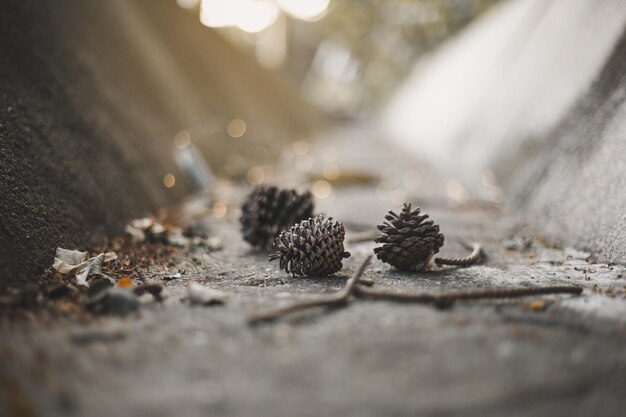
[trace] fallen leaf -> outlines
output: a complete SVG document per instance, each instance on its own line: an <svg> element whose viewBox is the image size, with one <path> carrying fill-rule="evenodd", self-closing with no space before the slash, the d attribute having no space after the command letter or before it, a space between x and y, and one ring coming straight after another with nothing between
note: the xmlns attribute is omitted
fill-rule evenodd
<svg viewBox="0 0 626 417"><path fill-rule="evenodd" d="M112 278L102 272L103 264L118 259L116 252L111 252L101 253L95 257L87 259L88 253L75 250L70 250L58 247L56 251L53 267L62 274L75 275L78 285L88 286L87 277L91 275L97 275L112 280Z"/></svg>
<svg viewBox="0 0 626 417"><path fill-rule="evenodd" d="M117 281L117 287L122 288L133 288L133 282L131 278L127 276L124 276Z"/></svg>
<svg viewBox="0 0 626 417"><path fill-rule="evenodd" d="M55 270L63 274L76 274L76 272L83 269L87 264L88 252L83 252L75 250L70 250L58 247L56 250L53 266Z"/></svg>

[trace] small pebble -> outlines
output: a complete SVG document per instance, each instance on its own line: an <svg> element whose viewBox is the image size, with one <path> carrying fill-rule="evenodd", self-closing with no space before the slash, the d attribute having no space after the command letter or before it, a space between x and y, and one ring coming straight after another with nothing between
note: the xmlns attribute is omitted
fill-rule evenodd
<svg viewBox="0 0 626 417"><path fill-rule="evenodd" d="M221 304L225 303L226 299L226 294L221 291L207 287L197 283L190 283L188 287L188 298L192 306L193 305L204 305Z"/></svg>
<svg viewBox="0 0 626 417"><path fill-rule="evenodd" d="M96 313L123 316L138 310L139 306L139 301L137 296L131 289L110 287L97 293L88 303L88 307Z"/></svg>
<svg viewBox="0 0 626 417"><path fill-rule="evenodd" d="M92 281L87 292L87 296L91 302L103 297L108 289L114 285L107 279L103 278L99 278L93 281Z"/></svg>
<svg viewBox="0 0 626 417"><path fill-rule="evenodd" d="M55 286L48 291L48 297L51 299L56 299L65 297L71 294L72 290L69 286L63 283L60 284Z"/></svg>
<svg viewBox="0 0 626 417"><path fill-rule="evenodd" d="M141 296L147 293L151 295L156 301L163 301L162 291L163 293L163 286L159 284L151 283L153 284L144 284L137 287L133 289L134 293L138 296Z"/></svg>

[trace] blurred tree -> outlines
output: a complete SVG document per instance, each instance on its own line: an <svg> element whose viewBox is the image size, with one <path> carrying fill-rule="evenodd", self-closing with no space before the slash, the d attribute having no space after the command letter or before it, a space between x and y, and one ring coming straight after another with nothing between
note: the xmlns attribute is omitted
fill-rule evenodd
<svg viewBox="0 0 626 417"><path fill-rule="evenodd" d="M352 81L359 90L357 108L362 110L374 107L391 92L396 85L406 76L418 58L438 45L496 2L498 0L333 0L328 14L317 22L294 22L291 32L292 45L288 65L289 70L301 71L303 58L298 54L310 52L312 44L322 45L329 40L349 50L353 58L358 64L358 70ZM295 73L297 79L303 75ZM312 55L309 62L313 61Z"/></svg>

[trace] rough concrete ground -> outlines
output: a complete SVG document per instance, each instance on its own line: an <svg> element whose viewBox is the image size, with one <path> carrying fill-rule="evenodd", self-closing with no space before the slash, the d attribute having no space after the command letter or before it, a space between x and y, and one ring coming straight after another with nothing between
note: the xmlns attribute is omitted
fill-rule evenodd
<svg viewBox="0 0 626 417"><path fill-rule="evenodd" d="M488 258L485 264L464 269L440 269L425 273L401 273L375 260L364 273L379 285L405 291L567 284L584 286L583 296L544 296L545 308L531 299L458 303L453 309L440 311L429 306L355 299L342 309L314 309L257 327L248 327L245 319L254 312L318 294L338 291L375 244L367 242L347 245L352 255L337 276L326 278L292 278L267 261L267 254L251 250L239 236L236 209L230 210L225 218L205 217L214 235L223 238L224 248L211 254L178 252L178 267L186 271L179 280L163 281L164 270L146 268L145 274L163 283L167 299L162 303L146 302L138 315L123 318L105 317L86 323L70 320L7 322L0 329L1 386L4 406L0 415L180 416L319 416L336 415L357 416L406 415L555 416L619 415L623 411L626 376L626 268L595 262L588 254L550 244L515 214L502 207L475 201L452 208L435 180L430 186L408 193L407 199L421 205L440 225L446 239L443 255L462 255L464 251L456 239L478 240L484 244ZM376 225L392 204L377 197L375 185L335 187L332 197L319 202L319 210L345 221L350 236ZM180 301L192 280L228 292L229 299L224 306L192 307ZM390 178L408 166L395 155L378 150L376 143L366 142L365 155L357 155L364 170L374 158ZM242 190L234 190L228 199L235 208ZM424 167L422 178L433 175ZM344 143L356 145L348 135ZM195 268L182 259L195 260ZM342 142L335 142L342 156ZM356 156L345 154L346 163Z"/></svg>

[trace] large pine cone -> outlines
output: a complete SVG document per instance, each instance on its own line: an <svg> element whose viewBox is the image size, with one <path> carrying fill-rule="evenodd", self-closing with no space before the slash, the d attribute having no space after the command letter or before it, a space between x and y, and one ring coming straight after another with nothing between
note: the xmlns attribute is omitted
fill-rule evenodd
<svg viewBox="0 0 626 417"><path fill-rule="evenodd" d="M313 213L313 199L311 193L298 194L296 190L290 189L282 189L272 186L257 186L248 195L242 207L242 214L240 218L241 228L244 240L256 247L267 248L271 246L273 240L282 231L287 229L296 222L311 217Z"/></svg>
<svg viewBox="0 0 626 417"><path fill-rule="evenodd" d="M384 243L373 250L381 261L388 263L399 269L414 271L425 270L429 268L432 256L437 253L444 242L444 236L439 233L439 226L432 221L423 221L429 217L425 214L420 216L420 208L411 211L411 205L404 204L400 216L391 211L384 217L388 221L377 227L383 234L376 239L376 243Z"/></svg>
<svg viewBox="0 0 626 417"><path fill-rule="evenodd" d="M270 255L270 261L280 259L280 268L293 275L322 276L330 275L341 270L343 266L342 259L350 256L350 253L344 251L343 242L345 234L344 226L341 222L335 221L330 217L318 216L295 224L289 231L282 232L275 240L274 244L280 252Z"/></svg>

